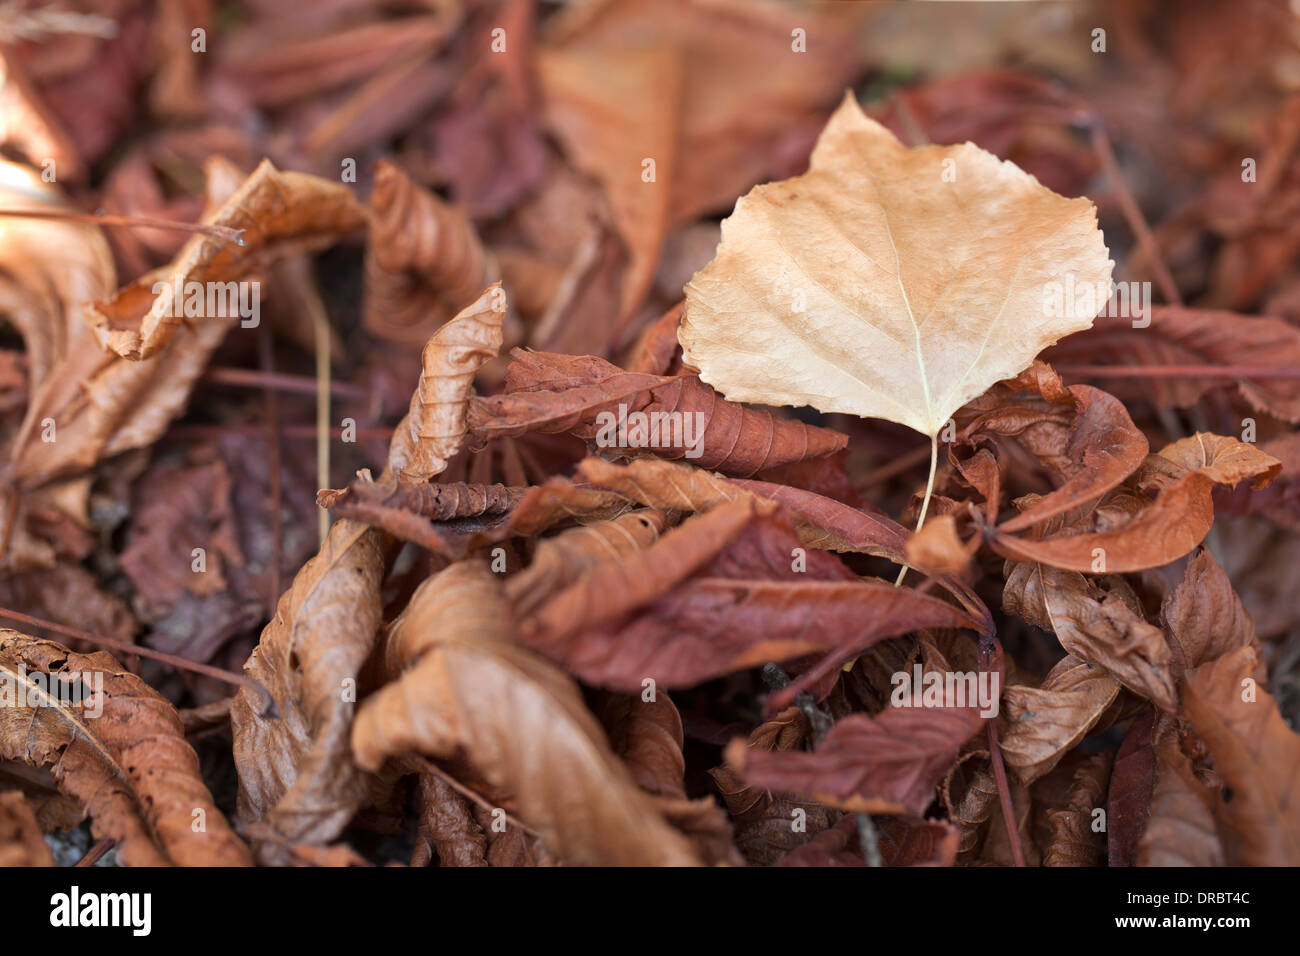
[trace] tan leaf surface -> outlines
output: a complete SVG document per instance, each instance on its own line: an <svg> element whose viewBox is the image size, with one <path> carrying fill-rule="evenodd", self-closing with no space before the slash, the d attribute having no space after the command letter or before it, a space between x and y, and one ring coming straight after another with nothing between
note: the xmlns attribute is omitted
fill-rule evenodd
<svg viewBox="0 0 1300 956"><path fill-rule="evenodd" d="M800 9L798 19L816 56L803 56L792 51L790 13L780 4L740 0L604 0L575 6L550 22L538 55L538 73L548 121L581 170L599 179L610 197L614 219L632 259L622 294L622 313L631 312L649 289L668 228L730 203L737 194L772 173L773 147L784 133L809 120L851 80L857 58L852 29L863 14L855 5L840 4ZM654 182L643 181L643 159L656 161Z"/></svg>
<svg viewBox="0 0 1300 956"><path fill-rule="evenodd" d="M850 94L822 132L806 175L757 187L736 203L714 261L690 281L680 335L686 360L701 369L701 378L733 401L800 406L895 421L932 437L964 403L1029 366L1039 352L1062 337L1091 325L1093 313L1051 317L1044 305L1049 282L1109 287L1112 267L1089 200L1061 198L1016 167L972 145L906 148L886 129L864 115Z"/></svg>
<svg viewBox="0 0 1300 956"><path fill-rule="evenodd" d="M54 865L53 858L33 811L19 790L0 792L0 868L38 866L46 867Z"/></svg>
<svg viewBox="0 0 1300 956"><path fill-rule="evenodd" d="M27 360L30 392L45 380L55 362L68 352L70 345L88 334L81 304L110 294L116 286L116 273L110 249L100 229L95 225L56 221L0 218L0 312L23 336ZM0 205L7 209L50 212L73 211L56 186L42 181L40 173L15 163L0 161Z"/></svg>
<svg viewBox="0 0 1300 956"><path fill-rule="evenodd" d="M365 214L348 187L306 174L280 171L265 159L215 214L204 219L207 223L242 231L243 246L204 234L194 235L167 268L147 274L119 291L111 298L94 304L87 315L103 347L134 361L156 355L184 320L184 303L173 303L170 291L154 293L154 284L179 282L225 283L240 280L286 255L318 248L363 225Z"/></svg>
<svg viewBox="0 0 1300 956"><path fill-rule="evenodd" d="M239 808L243 821L265 821L291 843L326 844L336 837L365 798L364 782L350 756L349 735L355 705L344 695L346 679L354 681L372 648L381 623L379 584L383 573L380 532L346 520L334 523L319 553L299 571L245 667L245 672L269 689L278 709L279 717L262 715L263 699L243 688L231 707L235 760L240 779Z"/></svg>
<svg viewBox="0 0 1300 956"><path fill-rule="evenodd" d="M448 461L459 449L465 437L467 409L475 375L483 363L495 357L502 343L502 322L507 306L505 294L498 281L482 292L478 298L435 332L423 348L422 371L407 414L395 432L389 455L389 467L401 481L423 482L443 471Z"/></svg>
<svg viewBox="0 0 1300 956"><path fill-rule="evenodd" d="M1300 737L1286 725L1275 699L1261 687L1251 686L1254 695L1247 700L1248 684L1257 668L1257 650L1246 646L1189 672L1185 703L1188 720L1213 755L1215 769L1224 782L1224 792L1213 808L1228 865L1300 866Z"/></svg>
<svg viewBox="0 0 1300 956"><path fill-rule="evenodd" d="M610 747L601 728L586 706L578 686L563 672L515 642L513 624L496 579L482 562L462 561L424 582L385 637L384 660L392 681L364 702L353 728L352 743L358 764L375 771L389 758L418 752L435 758L463 755L494 788L513 795L518 817L539 832L548 847L566 862L581 865L690 865L698 862L690 843L665 822L652 797L641 790Z"/></svg>
<svg viewBox="0 0 1300 956"><path fill-rule="evenodd" d="M239 866L252 863L247 849L226 823L201 778L198 757L186 741L176 708L136 676L126 671L108 653L76 654L61 645L7 629L0 629L0 693L7 704L0 707L0 756L36 767L49 767L61 791L77 800L91 817L93 835L118 841L121 862L130 866L195 865ZM51 679L63 683L76 680L90 693L80 706L62 703L48 692ZM196 810L201 810L204 828L195 830ZM31 680L35 674L45 675L42 687Z"/></svg>

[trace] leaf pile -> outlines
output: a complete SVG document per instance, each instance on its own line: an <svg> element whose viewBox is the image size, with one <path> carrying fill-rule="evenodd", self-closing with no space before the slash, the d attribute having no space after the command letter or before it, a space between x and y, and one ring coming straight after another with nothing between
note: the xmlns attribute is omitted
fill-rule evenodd
<svg viewBox="0 0 1300 956"><path fill-rule="evenodd" d="M462 0L437 4L327 3L307 23L282 5L85 1L71 19L0 7L0 355L0 866L50 866L71 831L94 843L85 863L246 866L1101 866L1300 865L1300 384L1300 272L1296 272L1300 101L1284 85L1293 56L1256 15L1198 5L1079 3L1027 45L1012 14L888 5L732 0ZM257 292L252 315L212 308L213 291ZM1157 123L1128 91L1138 82L1163 94L1170 114ZM1110 30L1110 56L1076 50L1092 21Z"/></svg>

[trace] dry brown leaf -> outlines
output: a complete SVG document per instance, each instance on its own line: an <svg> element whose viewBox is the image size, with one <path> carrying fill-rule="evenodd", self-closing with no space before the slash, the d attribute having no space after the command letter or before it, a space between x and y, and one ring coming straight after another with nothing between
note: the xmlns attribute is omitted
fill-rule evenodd
<svg viewBox="0 0 1300 956"><path fill-rule="evenodd" d="M1249 477L1256 488L1267 484L1280 471L1281 463L1250 444L1228 437L1204 432L1174 442L1147 458L1139 474L1161 489L1155 500L1117 528L1093 533L1065 534L1035 540L993 531L987 540L996 552L1014 560L1040 563L1065 570L1098 573L1124 573L1165 565L1188 553L1200 543L1213 525L1214 515L1211 494L1215 484L1234 485Z"/></svg>
<svg viewBox="0 0 1300 956"><path fill-rule="evenodd" d="M482 364L496 356L502 342L502 322L507 306L505 293L498 282L485 289L478 298L435 332L424 346L420 379L412 397L409 411L395 432L389 454L388 468L400 481L423 482L442 472L465 439L467 408L475 376Z"/></svg>
<svg viewBox="0 0 1300 956"><path fill-rule="evenodd" d="M471 560L457 563L423 583L385 637L384 660L392 682L364 701L352 730L352 745L359 766L375 771L389 758L419 753L434 757L464 756L494 788L513 795L518 816L541 835L547 846L566 862L582 865L690 865L698 862L690 843L667 824L651 797L640 790L610 748L603 731L587 709L577 685L562 672L515 642L510 614L496 579L482 562Z"/></svg>
<svg viewBox="0 0 1300 956"><path fill-rule="evenodd" d="M960 146L904 148L887 129L868 118L850 94L822 132L806 175L751 190L725 222L717 258L690 281L679 335L686 360L700 369L701 378L733 401L812 407L901 423L933 438L962 404L1029 366L1038 352L1067 334L1090 327L1096 309L1054 318L1044 306L1044 291L1051 282L1109 290L1111 264L1089 200L1058 197L1022 171L969 143Z"/></svg>
<svg viewBox="0 0 1300 956"><path fill-rule="evenodd" d="M19 790L0 792L0 868L19 867L48 867L54 865L54 860L34 813Z"/></svg>
<svg viewBox="0 0 1300 956"><path fill-rule="evenodd" d="M1013 683L1005 689L1002 699L1003 722L999 733L1005 762L1027 785L1049 772L1066 753L1074 748L1098 722L1115 700L1120 690L1119 684L1104 670L1067 655L1053 667L1039 687Z"/></svg>
<svg viewBox="0 0 1300 956"><path fill-rule="evenodd" d="M370 230L366 257L364 322L367 329L381 337L415 348L424 344L439 327L500 276L492 256L485 251L465 213L417 186L398 166L382 160L376 167L369 208Z"/></svg>
<svg viewBox="0 0 1300 956"><path fill-rule="evenodd" d="M799 537L810 547L835 551L873 554L901 561L906 531L889 517L854 508L824 496L788 486L759 481L727 479L698 467L644 456L621 466L596 458L583 459L576 472L582 478L651 507L684 511L702 511L747 495L774 500L790 509Z"/></svg>
<svg viewBox="0 0 1300 956"><path fill-rule="evenodd" d="M380 583L384 568L380 533L352 521L335 522L318 554L299 571L245 667L245 672L269 690L280 714L264 715L262 698L244 687L231 706L235 760L239 775L239 810L242 821L266 823L290 843L327 844L339 834L365 798L364 780L352 760L349 744L358 675L372 649L381 624Z"/></svg>
<svg viewBox="0 0 1300 956"><path fill-rule="evenodd" d="M250 855L214 804L200 774L198 757L186 741L180 718L170 703L106 653L76 654L61 645L0 628L0 689L7 701L0 709L0 756L36 767L49 767L62 792L75 798L91 817L94 836L116 840L122 862L130 866L191 865L250 865ZM74 693L81 693L80 703L67 703Z"/></svg>
<svg viewBox="0 0 1300 956"><path fill-rule="evenodd" d="M364 212L347 186L301 173L279 171L266 159L206 222L241 232L243 246L200 233L189 240L169 266L144 276L87 310L93 330L105 348L133 361L155 357L187 317L201 319L191 326L241 317L230 313L228 298L232 283L246 278L284 256L323 247L364 224ZM190 282L205 283L204 302L197 316L190 312ZM210 315L207 310L219 283L225 306L221 315ZM184 300L179 302L174 292L178 283ZM161 291L154 291L159 283L165 284Z"/></svg>
<svg viewBox="0 0 1300 956"><path fill-rule="evenodd" d="M645 509L629 512L616 518L567 530L554 537L540 540L528 568L506 580L505 592L517 615L522 618L538 608L549 597L575 581L594 566L619 558L628 553L648 547L656 541L667 525L668 516L662 511Z"/></svg>
<svg viewBox="0 0 1300 956"><path fill-rule="evenodd" d="M1054 633L1068 653L1084 662L1100 667L1134 692L1153 701L1160 709L1172 713L1177 709L1177 693L1170 649L1161 630L1145 621L1138 598L1122 578L1090 579L1081 574L1037 564L1016 565L1009 573L1003 599L1004 608L1029 622Z"/></svg>
<svg viewBox="0 0 1300 956"><path fill-rule="evenodd" d="M29 393L33 393L46 379L55 363L88 334L82 304L109 295L116 286L116 272L108 244L97 225L6 217L0 220L0 312L22 334L26 354ZM0 160L0 206L7 209L45 212L74 211L56 187L43 181L38 171ZM51 249L58 249L58 255L49 255Z"/></svg>
<svg viewBox="0 0 1300 956"><path fill-rule="evenodd" d="M1043 856L1043 866L1101 866L1106 860L1106 831L1097 829L1095 811L1104 804L1111 767L1111 753L1104 752L1095 755L1084 761L1075 769L1064 807L1046 811L1052 840Z"/></svg>
<svg viewBox="0 0 1300 956"><path fill-rule="evenodd" d="M810 119L851 80L859 58L851 35L863 12L850 6L800 10L799 22L816 57L801 55L792 48L790 15L779 5L739 0L604 0L572 8L548 23L537 61L547 118L580 169L599 179L610 197L615 221L632 257L622 296L621 314L630 315L652 284L661 246L670 227L730 203L737 193L776 171L773 153L780 137ZM647 179L646 159L654 160L653 179Z"/></svg>
<svg viewBox="0 0 1300 956"><path fill-rule="evenodd" d="M1191 760L1180 747L1179 735L1172 721L1163 721L1155 743L1154 785L1150 799L1149 816L1138 843L1136 862L1141 866L1224 866L1224 854L1212 811L1214 792L1196 777Z"/></svg>
<svg viewBox="0 0 1300 956"><path fill-rule="evenodd" d="M1300 736L1287 726L1273 697L1256 683L1257 653L1255 647L1245 646L1190 671L1184 699L1188 722L1208 747L1225 788L1213 808L1228 865L1300 866Z"/></svg>

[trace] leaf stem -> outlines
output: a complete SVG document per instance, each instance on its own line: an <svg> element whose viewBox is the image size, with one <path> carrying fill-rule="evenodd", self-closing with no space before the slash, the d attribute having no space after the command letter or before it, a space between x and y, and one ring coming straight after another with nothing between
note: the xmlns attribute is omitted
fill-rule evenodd
<svg viewBox="0 0 1300 956"><path fill-rule="evenodd" d="M937 432L931 435L930 465L928 479L915 530L919 532L924 522L933 490L937 467L938 440ZM899 573L895 583L895 587L900 586L909 568L905 563Z"/></svg>

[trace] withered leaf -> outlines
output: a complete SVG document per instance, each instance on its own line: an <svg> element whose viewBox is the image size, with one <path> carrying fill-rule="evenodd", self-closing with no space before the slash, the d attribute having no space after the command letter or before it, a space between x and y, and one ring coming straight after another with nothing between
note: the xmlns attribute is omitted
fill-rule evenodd
<svg viewBox="0 0 1300 956"><path fill-rule="evenodd" d="M1300 861L1300 736L1288 727L1280 713L1275 698L1255 683L1257 649L1245 646L1190 671L1184 701L1188 721L1208 747L1225 788L1213 808L1228 865L1295 866Z"/></svg>
<svg viewBox="0 0 1300 956"><path fill-rule="evenodd" d="M365 268L365 306L363 316L366 327L377 335L413 347L421 347L440 326L499 278L499 271L490 254L486 252L463 210L448 206L432 194L418 187L402 169L383 159L376 166L368 213L370 227Z"/></svg>
<svg viewBox="0 0 1300 956"><path fill-rule="evenodd" d="M17 867L54 866L53 858L34 813L19 790L0 791L0 868Z"/></svg>
<svg viewBox="0 0 1300 956"><path fill-rule="evenodd" d="M687 465L643 456L622 466L591 457L578 464L578 474L594 484L611 489L651 507L685 511L701 511L748 494L777 501L789 509L801 539L810 547L835 551L874 554L901 561L906 531L889 517L854 508L814 492L775 483L745 479L730 479Z"/></svg>
<svg viewBox="0 0 1300 956"><path fill-rule="evenodd" d="M87 310L91 326L104 347L130 360L153 358L169 340L186 316L215 321L239 318L238 305L232 313L230 301L235 283L286 255L325 246L364 224L364 213L348 187L302 173L280 171L265 159L207 222L241 232L242 246L203 233L190 238L169 267L144 276ZM198 317L191 311L191 282L206 285ZM208 301L217 287L222 291L221 309L210 315Z"/></svg>
<svg viewBox="0 0 1300 956"><path fill-rule="evenodd" d="M484 563L467 559L425 581L385 637L384 658L392 681L365 701L352 728L352 745L359 766L374 771L388 758L416 752L435 757L463 755L495 787L515 796L518 816L541 834L549 849L573 864L638 865L690 865L698 861L688 841L668 826L649 795L641 791L610 748L601 729L586 707L577 686L562 672L515 642L510 615L496 580Z"/></svg>
<svg viewBox="0 0 1300 956"><path fill-rule="evenodd" d="M1129 317L1100 315L1093 329L1068 340L1050 352L1050 360L1059 363L1078 360L1094 364L1109 362L1124 364L1180 365L1201 363L1253 367L1293 367L1300 362L1300 329L1279 317L1245 315L1228 311L1157 305L1149 309L1149 325L1135 325ZM1117 383L1116 390L1123 398L1151 398L1162 406L1186 407L1194 405L1206 392L1233 381L1242 395L1256 408L1292 422L1300 422L1300 386L1294 379L1241 377L1233 380L1195 376L1141 380L1140 384Z"/></svg>
<svg viewBox="0 0 1300 956"><path fill-rule="evenodd" d="M1171 476L1152 504L1142 509L1124 526L1101 532L1054 536L1038 540L1016 537L997 531L990 532L989 543L1001 555L1021 561L1036 561L1059 569L1098 573L1124 573L1167 564L1194 549L1209 531L1214 519L1211 493L1215 484L1232 485L1248 477L1264 485L1280 470L1280 462L1250 445L1225 436L1200 433L1175 442L1146 459L1154 474Z"/></svg>
<svg viewBox="0 0 1300 956"><path fill-rule="evenodd" d="M390 449L388 467L400 481L423 482L442 472L460 447L466 433L467 402L472 391L474 378L482 364L495 356L502 343L502 322L507 306L505 294L498 282L490 286L431 336L422 353L422 371L407 414L395 432Z"/></svg>
<svg viewBox="0 0 1300 956"><path fill-rule="evenodd" d="M239 774L239 806L241 820L265 822L290 843L327 844L337 836L366 797L362 775L353 763L349 743L357 680L381 625L380 582L384 569L380 533L356 522L340 521L333 525L319 553L298 572L245 666L245 672L271 691L279 716L264 715L262 699L244 687L231 706L235 761Z"/></svg>
<svg viewBox="0 0 1300 956"><path fill-rule="evenodd" d="M784 133L817 115L814 111L851 81L856 56L851 35L863 12L852 7L803 10L800 21L820 50L816 64L791 52L791 27L784 10L735 0L653 0L604 0L568 11L548 24L539 53L538 68L548 121L582 170L598 178L608 192L621 236L630 248L632 260L622 295L621 313L629 314L641 300L652 282L661 245L670 226L731 202L736 194L775 170L775 147ZM647 180L646 158L654 160L653 176ZM765 103L757 116L753 103Z"/></svg>
<svg viewBox="0 0 1300 956"><path fill-rule="evenodd" d="M666 459L686 458L699 466L746 478L768 469L833 454L846 447L846 435L726 401L693 375L663 376L627 372L596 356L571 356L514 350L504 395L473 400L469 422L479 441L499 435L513 436L527 431L568 432L610 448L646 449ZM645 416L644 438L635 430L641 427L633 413Z"/></svg>
<svg viewBox="0 0 1300 956"><path fill-rule="evenodd" d="M777 514L773 503L741 497L688 520L645 551L631 552L618 561L602 564L545 604L523 627L525 641L591 683L631 693L648 677L667 688L691 686L721 674L816 653L828 655L823 667L860 652L879 640L925 627L977 627L965 611L937 599L872 579L859 580L830 554L805 550L788 517Z"/></svg>
<svg viewBox="0 0 1300 956"><path fill-rule="evenodd" d="M200 776L198 757L186 741L179 715L169 702L104 652L77 655L61 645L0 628L0 690L7 704L0 707L0 756L36 767L49 767L62 792L76 799L91 818L94 835L118 842L121 862L130 866L189 865L241 866L252 863L247 849L226 823ZM201 814L204 827L193 826Z"/></svg>
<svg viewBox="0 0 1300 956"><path fill-rule="evenodd" d="M1089 200L1060 198L1014 166L972 145L906 148L886 129L864 115L850 93L824 130L804 176L755 187L724 222L717 258L689 282L680 333L685 360L700 369L701 378L733 401L796 405L898 422L931 437L969 400L1028 366L1045 346L1092 323L1093 314L1052 316L1044 306L1044 289L1052 282L1108 288L1112 268ZM942 175L945 164L956 171L955 181Z"/></svg>
<svg viewBox="0 0 1300 956"><path fill-rule="evenodd" d="M1051 669L1039 687L1013 683L1005 688L1002 699L1003 724L1000 730L1000 741L1005 761L1025 783L1031 783L1050 771L1065 753L1076 747L1113 703L1120 690L1119 683L1101 668L1067 655Z"/></svg>
<svg viewBox="0 0 1300 956"><path fill-rule="evenodd" d="M1109 589L1080 574L1043 565L1025 564L1011 569L1004 594L1004 607L1029 622L1054 632L1067 652L1082 661L1100 667L1134 692L1151 700L1165 712L1174 712L1177 706L1174 671L1169 647L1160 629L1146 622L1136 597L1121 578L1108 578Z"/></svg>

